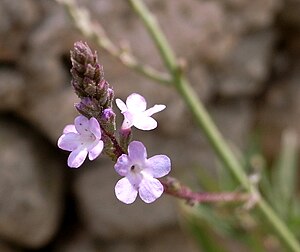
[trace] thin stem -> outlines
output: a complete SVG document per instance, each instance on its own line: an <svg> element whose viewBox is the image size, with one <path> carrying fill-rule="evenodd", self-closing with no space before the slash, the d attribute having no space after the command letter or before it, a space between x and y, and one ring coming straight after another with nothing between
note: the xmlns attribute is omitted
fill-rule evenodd
<svg viewBox="0 0 300 252"><path fill-rule="evenodd" d="M244 193L228 192L215 193L203 192L196 192L192 191L189 187L185 186L180 183L176 179L169 177L168 177L166 181L161 181L164 187L164 193L171 195L180 199L183 199L190 203L219 202L228 202L247 201L251 200L252 196L252 195Z"/></svg>
<svg viewBox="0 0 300 252"><path fill-rule="evenodd" d="M168 68L172 75L174 74L174 71L176 71L178 67L177 68L177 63L175 55L172 49L168 46L168 42L166 38L162 32L154 27L159 27L156 17L148 10L146 6L142 1L136 0L129 0L129 2L134 10L136 11L143 22L155 44L158 49L161 56L167 68Z"/></svg>
<svg viewBox="0 0 300 252"><path fill-rule="evenodd" d="M126 153L120 145L114 135L111 134L107 132L104 128L104 127L101 126L101 123L100 126L102 131L111 141L115 149L114 152L115 156L114 159L117 160L122 154L126 154Z"/></svg>
<svg viewBox="0 0 300 252"><path fill-rule="evenodd" d="M145 25L157 47L163 60L171 75L173 75L174 86L182 97L194 116L198 125L203 131L218 156L224 165L245 188L250 194L256 191L251 185L244 170L213 122L211 118L189 83L182 75L182 71L177 66L176 57L162 31L150 12L141 0L128 0ZM258 208L275 230L279 236L292 251L300 251L300 245L295 237L273 210L263 199L260 199L257 204Z"/></svg>
<svg viewBox="0 0 300 252"><path fill-rule="evenodd" d="M92 21L87 10L81 7L79 8L76 4L74 0L55 0L63 5L72 19L78 30L86 37L94 41L97 45L122 62L127 67L136 71L140 73L146 77L162 84L169 85L172 80L168 73L161 72L155 69L148 65L141 64L132 53L117 46L110 40L102 26L98 23L92 22Z"/></svg>

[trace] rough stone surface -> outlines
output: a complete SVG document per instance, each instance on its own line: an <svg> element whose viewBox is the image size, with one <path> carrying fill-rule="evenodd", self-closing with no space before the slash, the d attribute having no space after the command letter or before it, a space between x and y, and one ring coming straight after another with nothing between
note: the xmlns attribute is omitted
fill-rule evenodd
<svg viewBox="0 0 300 252"><path fill-rule="evenodd" d="M104 251L98 249L95 241L91 238L89 234L85 232L76 230L75 232L70 232L72 233L68 236L67 236L62 240L55 246L54 251L61 252L97 252Z"/></svg>
<svg viewBox="0 0 300 252"><path fill-rule="evenodd" d="M188 243L178 231L175 205L171 198L164 196L154 204L147 205L139 201L130 206L126 206L116 200L114 194L114 185L119 178L113 169L113 164L101 158L93 163L88 162L79 170L67 170L66 165L67 152L62 162L56 142L66 124L72 123L77 112L72 105L78 100L70 86L70 67L69 52L76 40L87 40L75 30L61 6L51 0L1 0L0 6L0 110L2 114L0 122L0 141L4 147L0 151L0 202L4 204L0 209L0 238L12 244L0 243L0 251L17 251L31 247L63 252L84 251L88 252L109 251L187 251ZM288 127L294 127L300 134L299 121L299 105L300 3L294 0L188 0L182 1L162 0L146 0L145 2L153 12L176 53L184 64L183 69L199 97L205 103L227 141L242 149L246 146L249 133L258 127L262 133L266 153L276 156L282 130ZM192 167L204 167L212 170L216 165L216 160L203 135L196 126L190 113L174 89L157 85L130 70L88 41L91 46L98 51L104 67L106 78L115 89L116 97L124 99L133 92L142 93L147 99L149 106L160 103L167 104L167 110L154 116L160 124L156 130L147 133L134 130L134 139L143 141L147 147L149 156L161 153L167 154L172 160L172 173L190 184L196 183ZM164 72L163 64L147 32L126 1L112 0L78 0L78 3L88 8L94 21L102 24L110 38L117 44L127 45L141 62L146 63ZM62 236L57 230L67 230L74 227L59 227L67 224L59 220L65 196L62 192L62 171L68 173L64 184L76 205L74 223L80 223L70 237L66 235L52 239L55 235ZM10 113L23 120L11 122ZM123 119L118 111L118 126ZM20 249L15 249L15 244L20 245ZM44 247L49 241L50 247Z"/></svg>
<svg viewBox="0 0 300 252"><path fill-rule="evenodd" d="M1 144L6 148L1 148L0 153L1 166L0 169L0 196L1 200L0 219L0 236L10 241L29 247L39 247L47 243L52 237L57 229L62 210L61 199L63 195L62 186L62 171L63 167L54 157L51 148L49 149L43 140L39 139L29 132L27 128L1 118L0 123L0 134Z"/></svg>
<svg viewBox="0 0 300 252"><path fill-rule="evenodd" d="M227 64L224 64L223 71L216 73L219 82L219 86L217 89L221 96L227 97L230 96L234 97L247 96L253 96L262 92L265 82L268 77L271 57L274 43L274 34L272 31L268 32L264 31L265 32L251 34L242 38L236 46L234 52L228 57Z"/></svg>
<svg viewBox="0 0 300 252"><path fill-rule="evenodd" d="M0 241L0 251L3 252L20 252L22 251L14 246L7 244L6 242Z"/></svg>
<svg viewBox="0 0 300 252"><path fill-rule="evenodd" d="M89 230L99 238L112 239L128 237L141 237L153 232L161 227L172 224L176 221L176 212L172 203L169 198L165 197L161 198L152 204L147 204L138 199L133 205L127 205L118 201L114 194L114 187L116 183L120 178L114 171L112 162L100 160L99 162L93 162L92 167L87 167L87 169L80 174L75 182L75 191L78 199L80 214L82 218L85 222Z"/></svg>
<svg viewBox="0 0 300 252"><path fill-rule="evenodd" d="M261 109L258 119L258 125L261 129L266 151L268 151L270 155L274 156L279 148L281 137L275 137L273 136L281 136L283 131L286 129L291 129L296 130L299 135L300 133L300 126L299 122L300 114L300 90L299 81L300 77L299 73L300 65L299 65L290 72L288 77L285 79L276 83L269 91L267 95L266 100Z"/></svg>
<svg viewBox="0 0 300 252"><path fill-rule="evenodd" d="M38 20L41 16L41 14L38 10L38 4L33 0L26 0L22 1L14 0L1 0L0 17L0 60L5 61L11 62L17 60L20 54L22 54L22 48L26 42L28 33Z"/></svg>
<svg viewBox="0 0 300 252"><path fill-rule="evenodd" d="M0 101L1 99L0 107L0 111L4 111L13 110L17 109L23 102L24 101L22 96L24 92L25 87L24 78L20 72L8 68L4 68L0 70Z"/></svg>

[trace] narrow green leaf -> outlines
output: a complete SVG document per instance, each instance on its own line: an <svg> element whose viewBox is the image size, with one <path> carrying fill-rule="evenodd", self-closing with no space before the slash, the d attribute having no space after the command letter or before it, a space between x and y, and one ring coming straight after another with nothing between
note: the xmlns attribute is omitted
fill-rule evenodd
<svg viewBox="0 0 300 252"><path fill-rule="evenodd" d="M281 149L277 160L274 167L272 181L273 186L274 194L277 203L275 207L278 210L282 217L286 219L290 209L292 199L295 197L296 182L296 172L298 160L298 151L299 149L297 136L296 132L291 130L287 130L283 132Z"/></svg>

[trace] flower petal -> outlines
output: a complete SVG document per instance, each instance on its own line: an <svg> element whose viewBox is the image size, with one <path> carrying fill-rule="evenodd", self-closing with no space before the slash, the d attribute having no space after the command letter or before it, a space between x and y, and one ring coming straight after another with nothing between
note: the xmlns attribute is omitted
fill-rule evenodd
<svg viewBox="0 0 300 252"><path fill-rule="evenodd" d="M122 129L127 129L132 127L133 125L133 116L129 111L125 111L123 114L124 116L124 120L122 124Z"/></svg>
<svg viewBox="0 0 300 252"><path fill-rule="evenodd" d="M64 134L69 133L73 132L71 133L77 133L77 131L75 127L75 125L71 124L66 126L65 127L63 131Z"/></svg>
<svg viewBox="0 0 300 252"><path fill-rule="evenodd" d="M117 183L115 187L115 193L117 198L124 203L129 204L133 203L135 200L137 196L137 191L132 185L126 177L121 179L117 182Z"/></svg>
<svg viewBox="0 0 300 252"><path fill-rule="evenodd" d="M165 109L167 107L164 105L159 104L161 105L155 105L152 107L146 110L143 114L147 115L148 116L154 115L153 114L161 111Z"/></svg>
<svg viewBox="0 0 300 252"><path fill-rule="evenodd" d="M67 134L63 134L58 140L58 147L64 150L68 151L72 151L76 149L80 144L80 138L79 134L75 133L65 133Z"/></svg>
<svg viewBox="0 0 300 252"><path fill-rule="evenodd" d="M100 140L93 148L88 151L88 156L90 161L91 159L91 161L97 158L101 153L103 149L104 145L103 141Z"/></svg>
<svg viewBox="0 0 300 252"><path fill-rule="evenodd" d="M89 127L89 119L81 115L77 117L76 117L74 121L75 127L78 132L82 134L86 134L86 133L90 132Z"/></svg>
<svg viewBox="0 0 300 252"><path fill-rule="evenodd" d="M146 105L147 107L146 101L144 97L136 93L132 93L134 94L129 95L126 100L126 104L129 111L134 112L142 112L146 110Z"/></svg>
<svg viewBox="0 0 300 252"><path fill-rule="evenodd" d="M89 124L89 128L90 132L94 134L96 138L100 139L101 137L101 131L99 123L93 116L91 119L90 117Z"/></svg>
<svg viewBox="0 0 300 252"><path fill-rule="evenodd" d="M142 142L137 141L133 141L129 144L128 149L128 155L130 159L133 163L143 164L146 160L147 156L147 152L145 147Z"/></svg>
<svg viewBox="0 0 300 252"><path fill-rule="evenodd" d="M116 104L119 109L120 109L122 113L125 111L127 111L127 107L125 103L120 99L117 98L116 100Z"/></svg>
<svg viewBox="0 0 300 252"><path fill-rule="evenodd" d="M150 117L144 116L134 117L133 125L137 128L141 130L151 130L156 128L157 127L157 123L156 120Z"/></svg>
<svg viewBox="0 0 300 252"><path fill-rule="evenodd" d="M171 168L171 162L169 158L165 155L155 155L147 160L146 163L146 167L148 167L144 169L144 172L146 172L155 178L160 178L166 175L170 172Z"/></svg>
<svg viewBox="0 0 300 252"><path fill-rule="evenodd" d="M114 167L117 173L122 176L127 176L128 172L129 171L132 164L129 160L127 155L126 154L122 154L118 159Z"/></svg>
<svg viewBox="0 0 300 252"><path fill-rule="evenodd" d="M68 166L72 168L77 168L82 165L88 153L86 149L77 148L77 149L71 152L68 158Z"/></svg>
<svg viewBox="0 0 300 252"><path fill-rule="evenodd" d="M139 195L143 201L147 203L151 203L161 196L163 192L163 186L160 182L160 181L150 176L145 176L141 183L140 184L139 191Z"/></svg>

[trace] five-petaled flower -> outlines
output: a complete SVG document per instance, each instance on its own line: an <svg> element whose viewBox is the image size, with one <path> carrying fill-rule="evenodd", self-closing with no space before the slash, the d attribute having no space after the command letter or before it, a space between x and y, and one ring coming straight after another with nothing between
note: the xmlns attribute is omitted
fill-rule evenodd
<svg viewBox="0 0 300 252"><path fill-rule="evenodd" d="M122 154L118 159L114 167L118 174L125 177L118 181L115 187L115 193L117 198L121 201L127 204L130 204L134 202L138 194L143 201L147 203L151 203L161 196L163 192L163 186L157 178L161 178L169 173L171 169L171 160L165 155L156 155L148 159L147 158L147 154L145 146L140 141L132 141L128 147L128 155Z"/></svg>
<svg viewBox="0 0 300 252"><path fill-rule="evenodd" d="M62 136L58 140L58 147L64 150L71 151L71 152L68 158L68 166L73 168L77 168L82 165L87 155L88 155L89 159L93 160L99 156L103 149L103 142L101 139L101 131L100 126L97 120L93 117L89 119L81 115L76 117L74 121L74 125L68 125L64 128Z"/></svg>
<svg viewBox="0 0 300 252"><path fill-rule="evenodd" d="M133 126L139 129L144 130L151 130L157 128L157 122L151 116L155 113L159 112L165 109L167 107L164 105L156 105L146 110L147 103L144 97L136 93L132 93L134 94L129 95L126 100L126 105L121 99L116 99L116 103L121 112L124 116L124 120L122 126L123 129L127 129Z"/></svg>

